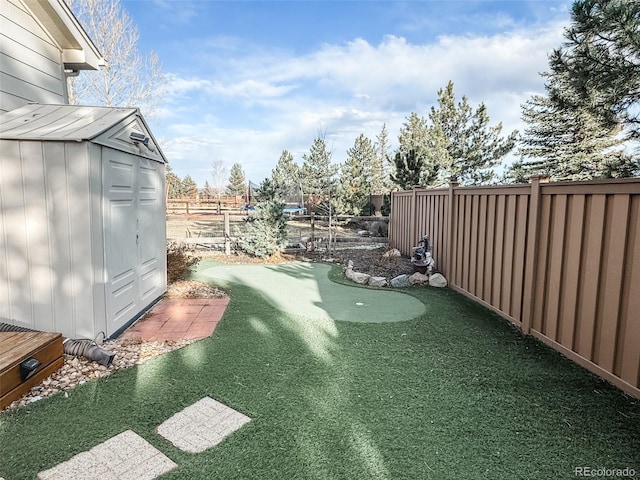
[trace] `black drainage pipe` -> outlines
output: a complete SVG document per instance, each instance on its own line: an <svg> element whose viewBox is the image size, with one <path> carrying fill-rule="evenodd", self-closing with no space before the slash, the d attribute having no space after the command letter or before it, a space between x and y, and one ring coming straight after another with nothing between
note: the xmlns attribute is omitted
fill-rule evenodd
<svg viewBox="0 0 640 480"><path fill-rule="evenodd" d="M107 367L110 366L115 356L115 352L105 350L101 348L92 340L85 339L75 340L63 336L63 349L65 354L76 356L82 356L90 360L98 363ZM27 328L0 322L0 332L36 332L38 331Z"/></svg>

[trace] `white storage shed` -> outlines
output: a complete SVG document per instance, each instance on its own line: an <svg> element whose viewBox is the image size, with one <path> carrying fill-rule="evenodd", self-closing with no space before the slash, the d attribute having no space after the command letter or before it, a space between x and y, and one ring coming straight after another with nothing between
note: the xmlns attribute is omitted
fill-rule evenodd
<svg viewBox="0 0 640 480"><path fill-rule="evenodd" d="M40 331L59 332L70 338L97 338L102 331L109 337L115 337L166 292L166 269L165 158L139 111L132 108L117 108L30 104L0 115L0 320Z"/></svg>

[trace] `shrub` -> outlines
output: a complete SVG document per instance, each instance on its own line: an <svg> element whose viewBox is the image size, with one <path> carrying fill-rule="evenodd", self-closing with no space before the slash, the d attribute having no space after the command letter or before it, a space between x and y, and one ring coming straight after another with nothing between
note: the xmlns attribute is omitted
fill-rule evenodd
<svg viewBox="0 0 640 480"><path fill-rule="evenodd" d="M180 245L174 242L170 242L167 247L167 282L170 284L175 282L183 278L191 267L195 265L199 262L199 259L188 252L185 245Z"/></svg>
<svg viewBox="0 0 640 480"><path fill-rule="evenodd" d="M254 256L262 258L266 258L273 255L279 255L280 251L286 244L287 237L286 222L283 211L284 204L274 200L267 200L256 205L256 209L251 213L247 223L246 228L238 242L240 248L247 253Z"/></svg>

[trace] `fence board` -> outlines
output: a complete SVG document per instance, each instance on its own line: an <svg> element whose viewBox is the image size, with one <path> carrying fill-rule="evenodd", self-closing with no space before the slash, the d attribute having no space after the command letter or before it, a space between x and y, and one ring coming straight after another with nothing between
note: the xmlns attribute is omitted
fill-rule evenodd
<svg viewBox="0 0 640 480"><path fill-rule="evenodd" d="M471 205L470 226L471 230L470 233L471 238L469 243L470 253L468 269L468 291L477 297L476 283L477 269L479 252L478 251L478 233L479 195L473 195Z"/></svg>
<svg viewBox="0 0 640 480"><path fill-rule="evenodd" d="M598 313L597 334L597 339L595 355L595 363L609 371L613 371L614 367L615 352L620 308L620 294L622 290L622 281L623 275L629 201L629 195L618 195L613 197L608 201L606 231L615 232L615 235L606 235L603 248L604 254L603 260L605 267L600 271L603 277L601 293L602 299Z"/></svg>
<svg viewBox="0 0 640 480"><path fill-rule="evenodd" d="M492 297L489 303L499 309L501 301L503 273L502 269L504 256L504 230L505 208L505 195L496 195L496 214L494 224L495 231L493 251L493 266L491 267L493 274Z"/></svg>
<svg viewBox="0 0 640 480"><path fill-rule="evenodd" d="M585 199L584 195L571 195L569 199L569 205L567 211L567 232L565 246L566 255L564 269L562 304L560 317L562 320L559 332L559 342L569 348L574 348L574 338L576 311L579 298L579 288L581 262L580 261L582 246L584 219L584 211Z"/></svg>
<svg viewBox="0 0 640 480"><path fill-rule="evenodd" d="M481 299L485 299L485 284L484 280L486 251L487 250L486 241L487 208L487 196L481 196L479 201L480 205L478 233L478 247L479 251L478 256L478 265L476 271L477 282L478 284L476 296Z"/></svg>
<svg viewBox="0 0 640 480"><path fill-rule="evenodd" d="M439 270L447 276L450 286L496 311L529 333L628 392L640 397L640 179L620 179L604 181L545 184L542 179L534 179L532 185L477 187L467 188L454 185L448 189L430 190L417 189L393 194L389 241L407 255L423 234L429 235Z"/></svg>
<svg viewBox="0 0 640 480"><path fill-rule="evenodd" d="M623 284L620 332L618 343L619 347L617 353L615 373L625 381L631 384L640 384L640 331L640 295L637 294L640 290L640 197L635 197L630 206L630 212L629 233L625 257L626 261L625 278Z"/></svg>
<svg viewBox="0 0 640 480"><path fill-rule="evenodd" d="M502 275L503 279L503 292L500 305L500 310L504 312L511 317L511 301L513 286L512 280L513 278L513 267L514 245L516 231L515 226L516 198L513 194L505 197L506 204L504 238L504 252L503 271Z"/></svg>
<svg viewBox="0 0 640 480"><path fill-rule="evenodd" d="M557 342L558 316L561 295L563 287L562 280L562 271L564 256L564 241L567 195L558 195L552 197L551 208L551 227L549 244L548 287L544 325L542 333L553 340Z"/></svg>
<svg viewBox="0 0 640 480"><path fill-rule="evenodd" d="M519 195L517 198L517 208L514 243L514 272L512 280L513 286L511 298L511 309L510 314L519 324L523 319L523 306L525 266L526 259L525 254L528 217L529 199L528 195Z"/></svg>
<svg viewBox="0 0 640 480"><path fill-rule="evenodd" d="M585 358L591 360L593 359L593 350L600 285L600 271L606 200L604 195L591 196L587 204L587 218L584 243L585 247L582 257L583 273L581 287L580 301L576 318L576 343L575 348L576 352Z"/></svg>

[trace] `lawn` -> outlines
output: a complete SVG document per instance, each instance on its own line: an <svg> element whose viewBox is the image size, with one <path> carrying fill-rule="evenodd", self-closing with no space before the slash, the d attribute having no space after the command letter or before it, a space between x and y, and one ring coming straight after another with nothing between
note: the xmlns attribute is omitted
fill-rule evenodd
<svg viewBox="0 0 640 480"><path fill-rule="evenodd" d="M501 318L448 289L412 288L403 293L338 285L327 279L328 266L273 266L227 269L203 260L195 277L224 285L232 300L213 336L114 375L81 386L70 392L0 416L0 475L9 480L35 477L40 472L125 430L134 430L180 466L162 479L478 479L528 479L575 478L574 467L633 468L640 475L640 402L627 396L538 342L522 335ZM154 432L154 428L168 417L207 395L251 417L252 421L216 447L199 454L183 453ZM336 266L328 272L331 279L342 282ZM381 323L364 322L378 313L386 319ZM395 310L405 321L393 322L388 312ZM301 308L308 300L316 309Z"/></svg>

